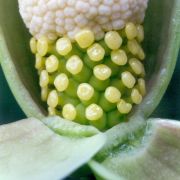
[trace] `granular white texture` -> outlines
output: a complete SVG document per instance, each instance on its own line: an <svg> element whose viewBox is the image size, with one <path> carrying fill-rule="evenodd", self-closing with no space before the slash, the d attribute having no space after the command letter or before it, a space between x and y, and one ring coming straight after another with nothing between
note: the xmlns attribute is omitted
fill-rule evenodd
<svg viewBox="0 0 180 180"><path fill-rule="evenodd" d="M147 6L148 0L19 0L19 10L22 17L27 27L32 35L37 38L44 36L52 40L62 36L68 36L73 41L76 33L83 29L91 29L94 33L97 40L103 38L106 31L115 30L119 30L123 28L127 22L142 23L144 19L145 13Z"/></svg>

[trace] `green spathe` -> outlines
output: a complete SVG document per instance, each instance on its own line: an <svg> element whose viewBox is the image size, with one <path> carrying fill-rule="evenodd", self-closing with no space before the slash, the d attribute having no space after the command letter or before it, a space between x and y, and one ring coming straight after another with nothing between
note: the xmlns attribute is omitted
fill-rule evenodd
<svg viewBox="0 0 180 180"><path fill-rule="evenodd" d="M72 121L66 120L62 118L57 116L52 116L54 117L50 117L42 119L42 122L45 124L51 129L58 134L67 136L78 137L89 137L99 133L99 132L96 128L92 126L80 125Z"/></svg>
<svg viewBox="0 0 180 180"><path fill-rule="evenodd" d="M90 134L91 128L88 132L89 132L88 137L82 135L74 137L66 135L57 135L46 126L40 121L31 117L30 119L22 120L11 124L0 126L0 179L9 180L46 180L53 179L51 180L61 179L65 177L84 164L91 159L94 154L104 145L105 140L105 136L96 130L95 134L95 127ZM78 129L83 131L83 126L77 127ZM62 129L67 128L60 123ZM69 130L73 129L70 125ZM50 119L52 121L54 120Z"/></svg>
<svg viewBox="0 0 180 180"><path fill-rule="evenodd" d="M90 167L94 170L95 174L101 179L110 179L114 180L118 179L131 180L135 180L144 179L148 180L155 179L159 180L168 179L177 180L180 176L180 160L179 156L180 152L180 145L179 141L180 137L180 122L171 120L151 119L147 123L145 132L143 136L140 136L139 142L135 142L134 139L129 140L126 147L122 147L121 140L118 145L111 146L111 153L105 155L103 149L98 153L94 161L89 162ZM127 136L132 136L131 131L124 134L124 140L129 138ZM104 150L107 148L105 145Z"/></svg>

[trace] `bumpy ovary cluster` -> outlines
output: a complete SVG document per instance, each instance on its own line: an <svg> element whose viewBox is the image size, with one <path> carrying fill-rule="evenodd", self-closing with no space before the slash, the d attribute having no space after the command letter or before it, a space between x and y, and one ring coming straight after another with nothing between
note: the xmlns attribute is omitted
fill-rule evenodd
<svg viewBox="0 0 180 180"><path fill-rule="evenodd" d="M38 71L40 79L41 95L43 101L47 102L49 115L60 115L66 119L75 121L82 124L90 124L95 126L100 129L109 128L118 123L125 120L127 115L132 111L133 104L140 104L146 91L144 78L145 72L143 62L145 55L141 45L140 45L144 38L143 26L131 23L127 23L124 29L120 31L107 31L103 39L99 41L95 40L95 34L90 30L82 30L75 35L75 42L71 42L68 37L62 37L54 41L49 41L46 37L42 37L37 40L33 37L30 42L31 50L36 56L35 66Z"/></svg>
<svg viewBox="0 0 180 180"><path fill-rule="evenodd" d="M91 29L95 35L95 39L98 40L104 37L104 33L111 30L119 30L123 28L127 22L141 23L143 21L145 12L147 5L148 0L19 0L19 7L21 15L24 21L30 32L34 37L38 38L42 36L42 35L47 37L52 40L54 40L58 37L64 36L68 36L72 40L74 40L75 34L84 29Z"/></svg>

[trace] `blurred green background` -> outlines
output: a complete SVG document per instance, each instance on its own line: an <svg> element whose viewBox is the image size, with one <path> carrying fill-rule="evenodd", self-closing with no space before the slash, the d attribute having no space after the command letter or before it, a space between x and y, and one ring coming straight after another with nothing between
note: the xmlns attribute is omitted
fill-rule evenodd
<svg viewBox="0 0 180 180"><path fill-rule="evenodd" d="M153 114L152 116L155 117L167 118L176 119L180 120L180 52L179 55L175 71L173 77L169 86L161 102L156 110ZM26 117L25 116L24 114L21 110L13 96L8 86L1 68L0 66L0 123L2 124L7 123L21 119Z"/></svg>

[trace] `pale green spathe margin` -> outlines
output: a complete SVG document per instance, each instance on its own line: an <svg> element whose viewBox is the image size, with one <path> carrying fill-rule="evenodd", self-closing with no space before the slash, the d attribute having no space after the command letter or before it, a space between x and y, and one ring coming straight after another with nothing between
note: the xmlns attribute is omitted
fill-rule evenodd
<svg viewBox="0 0 180 180"><path fill-rule="evenodd" d="M57 116L52 116L54 117L49 117L42 119L42 122L45 124L51 129L55 132L60 135L76 137L89 137L99 133L99 130L92 126L81 125L76 123L75 122L63 119Z"/></svg>
<svg viewBox="0 0 180 180"><path fill-rule="evenodd" d="M143 179L150 180L155 179L159 180L168 179L178 180L180 176L180 145L179 141L180 137L180 122L171 120L151 119L147 122L145 133L139 137L139 141L137 135L135 135L136 132L130 132L124 137L126 140L124 144L117 144L113 147L109 153L103 154L99 153L94 160L89 162L89 165L99 179L124 180L136 180ZM133 134L134 134L135 138L132 138Z"/></svg>
<svg viewBox="0 0 180 180"><path fill-rule="evenodd" d="M52 131L40 121L34 118L30 118L16 122L11 124L5 125L0 126L0 179L7 180L50 180L56 180L64 178L84 164L92 158L99 150L104 145L105 141L105 136L97 130L95 128L91 128L83 130L84 127L79 125L80 126L69 125L69 131L72 127L72 131L76 132L76 136L71 136L70 134L64 133L61 135L56 134ZM66 129L66 126L63 121L59 120L59 124L62 129ZM76 131L78 128L80 132L88 131L87 136L85 136L85 133L79 133L79 136ZM54 118L47 120L46 118L45 122L57 120L59 119Z"/></svg>
<svg viewBox="0 0 180 180"><path fill-rule="evenodd" d="M40 91L38 88L38 82L37 84L38 79L36 74L34 69L33 71L34 61L30 52L28 43L30 37L21 20L18 10L17 1L8 0L4 1L5 0L0 0L0 62L6 78L11 90L20 106L27 116L29 117L44 118L45 111L42 106L42 103L38 103L40 98ZM7 10L10 13L7 16Z"/></svg>
<svg viewBox="0 0 180 180"><path fill-rule="evenodd" d="M18 103L22 109L26 114L29 117L33 116L39 118L43 118L44 116L42 112L38 106L33 100L31 95L29 91L26 87L19 75L13 61L11 61L11 55L9 54L5 39L4 38L3 34L1 31L1 26L0 28L0 61L6 78L12 92ZM28 81L28 79L24 79L24 81Z"/></svg>
<svg viewBox="0 0 180 180"><path fill-rule="evenodd" d="M147 85L147 94L143 101L137 108L135 111L135 114L141 114L145 119L149 117L159 103L167 88L173 74L180 46L180 0L162 0L164 1L149 0L149 2L144 25L145 27L145 40L144 45L146 56L145 64L147 75L146 73Z"/></svg>

